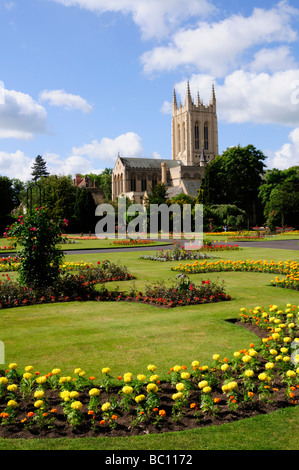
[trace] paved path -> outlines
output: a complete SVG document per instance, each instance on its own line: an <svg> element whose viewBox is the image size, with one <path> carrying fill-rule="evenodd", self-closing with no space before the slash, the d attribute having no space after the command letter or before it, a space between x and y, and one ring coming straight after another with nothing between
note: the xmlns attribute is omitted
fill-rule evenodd
<svg viewBox="0 0 299 470"><path fill-rule="evenodd" d="M156 251L160 249L167 250L173 248L172 244L172 240L163 240L163 242L170 241L169 245L153 246L128 247L114 248L109 249L109 248L88 249L88 250L81 249L75 250L67 250L63 252L67 255L81 254L114 253L121 252L144 251ZM299 239L295 240L275 240L271 241L251 242L241 242L239 241L236 243L240 246L260 248L261 249L266 248L281 249L294 250L299 251ZM1 257L13 256L15 253L1 253L0 256Z"/></svg>

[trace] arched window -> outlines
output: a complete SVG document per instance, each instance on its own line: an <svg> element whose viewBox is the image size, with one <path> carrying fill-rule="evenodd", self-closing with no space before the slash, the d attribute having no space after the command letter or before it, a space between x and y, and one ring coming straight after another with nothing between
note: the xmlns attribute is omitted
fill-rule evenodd
<svg viewBox="0 0 299 470"><path fill-rule="evenodd" d="M200 147L199 132L199 126L197 121L195 122L194 131L194 135L195 149L197 149L197 151Z"/></svg>
<svg viewBox="0 0 299 470"><path fill-rule="evenodd" d="M131 175L130 185L131 191L136 191L136 175L134 174Z"/></svg>
<svg viewBox="0 0 299 470"><path fill-rule="evenodd" d="M157 176L158 175L154 174L152 176L152 188L154 188L157 184Z"/></svg>
<svg viewBox="0 0 299 470"><path fill-rule="evenodd" d="M182 131L182 151L184 152L186 149L186 145L185 130L185 122L183 122Z"/></svg>
<svg viewBox="0 0 299 470"><path fill-rule="evenodd" d="M208 125L207 121L204 125L204 150L208 150L209 148L209 142L208 129Z"/></svg>
<svg viewBox="0 0 299 470"><path fill-rule="evenodd" d="M178 125L178 149L180 153L181 151L181 132L180 125Z"/></svg>
<svg viewBox="0 0 299 470"><path fill-rule="evenodd" d="M141 191L146 191L147 189L147 181L146 174L142 174L141 181Z"/></svg>

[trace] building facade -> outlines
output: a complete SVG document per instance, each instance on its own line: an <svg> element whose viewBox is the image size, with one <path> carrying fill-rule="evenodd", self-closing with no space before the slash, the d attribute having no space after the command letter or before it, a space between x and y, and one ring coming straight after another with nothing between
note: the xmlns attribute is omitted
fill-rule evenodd
<svg viewBox="0 0 299 470"><path fill-rule="evenodd" d="M218 131L215 90L213 86L209 105L205 106L198 95L195 103L192 98L188 81L185 103L178 106L175 89L173 94L172 111L172 159L132 158L118 156L112 174L112 200L123 195L138 203L144 203L148 194L156 184L161 183L166 185L169 198L182 193L196 197L203 176L205 167L218 153Z"/></svg>

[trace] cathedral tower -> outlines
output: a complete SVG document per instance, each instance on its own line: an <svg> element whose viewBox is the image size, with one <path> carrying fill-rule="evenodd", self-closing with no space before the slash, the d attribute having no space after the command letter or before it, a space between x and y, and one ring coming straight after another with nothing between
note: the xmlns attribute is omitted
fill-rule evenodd
<svg viewBox="0 0 299 470"><path fill-rule="evenodd" d="M214 85L212 87L211 99L209 105L205 106L201 100L198 92L195 104L191 96L189 82L188 82L185 102L184 106L177 104L176 92L173 93L172 114L172 159L181 161L183 165L192 166L203 166L218 155L218 129L216 107L216 99Z"/></svg>

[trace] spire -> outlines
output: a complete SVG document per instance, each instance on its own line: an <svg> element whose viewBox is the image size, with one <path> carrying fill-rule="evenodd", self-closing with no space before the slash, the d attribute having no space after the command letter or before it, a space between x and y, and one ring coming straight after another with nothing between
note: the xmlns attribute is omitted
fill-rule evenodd
<svg viewBox="0 0 299 470"><path fill-rule="evenodd" d="M192 103L192 99L190 90L189 79L187 82L187 90L186 99L185 106L193 104Z"/></svg>
<svg viewBox="0 0 299 470"><path fill-rule="evenodd" d="M211 105L215 105L216 107L216 98L214 84L213 82L212 87L212 92L210 102Z"/></svg>
<svg viewBox="0 0 299 470"><path fill-rule="evenodd" d="M174 110L178 109L176 95L175 89L174 88L173 95L173 101L172 105L173 109L176 109Z"/></svg>
<svg viewBox="0 0 299 470"><path fill-rule="evenodd" d="M201 105L199 104L201 104L199 91L197 91L197 101L196 105L199 106Z"/></svg>

